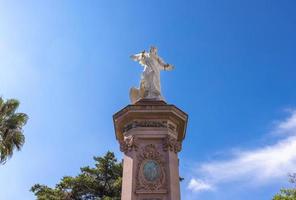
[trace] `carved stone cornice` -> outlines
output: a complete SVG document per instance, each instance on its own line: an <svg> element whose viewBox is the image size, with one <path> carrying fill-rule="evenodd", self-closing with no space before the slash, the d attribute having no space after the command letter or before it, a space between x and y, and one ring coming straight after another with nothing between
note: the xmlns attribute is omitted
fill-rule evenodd
<svg viewBox="0 0 296 200"><path fill-rule="evenodd" d="M163 139L163 151L172 151L176 153L180 152L182 148L182 146L181 142L176 139L171 136L168 136Z"/></svg>
<svg viewBox="0 0 296 200"><path fill-rule="evenodd" d="M138 145L137 140L135 136L127 136L129 137L125 137L123 141L120 141L120 150L125 153L126 153L133 150L137 151L138 149Z"/></svg>
<svg viewBox="0 0 296 200"><path fill-rule="evenodd" d="M124 140L125 132L135 127L159 127L166 128L176 133L177 139L178 141L182 141L185 136L187 123L188 115L176 107L172 105L153 103L148 103L144 102L142 105L142 103L137 105L131 105L127 106L115 114L113 116L115 132L117 140ZM162 123L166 121L166 124Z"/></svg>

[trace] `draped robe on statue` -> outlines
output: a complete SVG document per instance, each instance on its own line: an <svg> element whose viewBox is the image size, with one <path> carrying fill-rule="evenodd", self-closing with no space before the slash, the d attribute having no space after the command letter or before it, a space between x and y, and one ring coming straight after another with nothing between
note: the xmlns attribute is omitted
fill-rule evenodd
<svg viewBox="0 0 296 200"><path fill-rule="evenodd" d="M157 50L155 47L151 47L150 51L149 53L144 51L138 54L137 54L130 57L135 61L139 62L144 68L143 72L141 76L140 87L139 89L134 87L130 89L130 98L132 103L134 103L139 100L144 98L149 99L159 100L163 100L163 97L161 95L160 74L160 70L172 70L174 67L171 65L165 63L157 54Z"/></svg>

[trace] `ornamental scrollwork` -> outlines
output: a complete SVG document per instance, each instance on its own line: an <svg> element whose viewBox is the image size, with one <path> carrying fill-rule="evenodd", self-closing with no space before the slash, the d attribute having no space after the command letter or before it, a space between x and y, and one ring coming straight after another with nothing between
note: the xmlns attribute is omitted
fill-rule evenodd
<svg viewBox="0 0 296 200"><path fill-rule="evenodd" d="M146 192L156 192L162 190L162 191L166 191L166 184L165 186L166 181L165 168L163 155L160 154L154 144L150 144L143 147L141 152L138 156L137 172L136 181L136 189L137 191ZM145 172L146 174L148 173L144 171L145 165L149 162L151 162L156 164L158 166L154 169L157 170L157 175L151 175L155 177L152 179L150 179L145 176Z"/></svg>
<svg viewBox="0 0 296 200"><path fill-rule="evenodd" d="M124 125L123 132L126 132L134 128L143 127L153 127L162 128L166 128L168 127L167 122L168 121L154 121L146 120L148 121L144 120L146 121L134 121L130 123L125 126Z"/></svg>
<svg viewBox="0 0 296 200"><path fill-rule="evenodd" d="M127 136L129 137L125 137L123 141L120 142L120 150L125 153L126 153L133 150L137 151L138 149L138 145L137 140L135 136Z"/></svg>
<svg viewBox="0 0 296 200"><path fill-rule="evenodd" d="M182 147L182 145L180 141L176 141L178 140L170 136L168 136L164 138L163 141L163 151L172 151L176 153L180 152Z"/></svg>

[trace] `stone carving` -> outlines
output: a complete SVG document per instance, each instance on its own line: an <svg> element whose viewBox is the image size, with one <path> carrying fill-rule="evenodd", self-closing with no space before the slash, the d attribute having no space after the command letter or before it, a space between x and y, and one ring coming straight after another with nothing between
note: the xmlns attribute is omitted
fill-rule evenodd
<svg viewBox="0 0 296 200"><path fill-rule="evenodd" d="M142 151L138 156L137 174L136 181L136 188L137 192L156 192L160 190L164 191L166 187L165 182L166 177L165 175L164 160L163 156L159 153L155 145L153 144L149 144L142 148ZM153 173L149 175L146 174L149 173ZM147 166L148 163L148 168Z"/></svg>
<svg viewBox="0 0 296 200"><path fill-rule="evenodd" d="M152 160L150 160L146 161L143 165L143 172L144 178L148 181L152 182L156 180L160 177L160 167L158 163L156 161Z"/></svg>
<svg viewBox="0 0 296 200"><path fill-rule="evenodd" d="M134 128L141 127L152 127L167 128L167 122L165 121L134 121L128 124L123 128L123 132L126 132Z"/></svg>
<svg viewBox="0 0 296 200"><path fill-rule="evenodd" d="M149 52L144 51L140 53L131 56L131 58L135 61L140 62L138 63L144 67L144 69L141 77L140 86L139 88L132 87L130 91L130 97L131 101L133 104L139 100L143 98L158 100L163 100L162 96L161 95L160 74L160 70L164 70L169 71L174 69L174 66L171 65L164 62L161 57L158 56L156 47L151 47Z"/></svg>
<svg viewBox="0 0 296 200"><path fill-rule="evenodd" d="M182 147L182 146L181 142L178 141L174 138L170 136L168 136L164 138L163 141L163 151L172 151L176 153L180 152Z"/></svg>
<svg viewBox="0 0 296 200"><path fill-rule="evenodd" d="M120 142L120 149L121 151L126 153L126 152L134 150L136 151L138 150L138 146L135 136L127 136L129 137L125 137L123 141Z"/></svg>
<svg viewBox="0 0 296 200"><path fill-rule="evenodd" d="M173 131L176 131L176 127L170 123L169 122L168 127L169 129Z"/></svg>

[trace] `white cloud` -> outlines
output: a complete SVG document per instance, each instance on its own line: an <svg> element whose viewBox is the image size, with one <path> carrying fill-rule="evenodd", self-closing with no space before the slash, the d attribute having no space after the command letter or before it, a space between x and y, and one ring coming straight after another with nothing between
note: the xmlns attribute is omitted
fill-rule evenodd
<svg viewBox="0 0 296 200"><path fill-rule="evenodd" d="M202 180L197 179L193 178L192 178L189 183L188 185L188 189L190 189L194 191L200 191L213 190L213 189L212 185L211 185L207 183Z"/></svg>
<svg viewBox="0 0 296 200"><path fill-rule="evenodd" d="M290 118L287 119L282 122L279 122L276 130L275 131L275 132L283 134L283 133L288 134L296 135L296 110L291 110L290 112L292 113Z"/></svg>
<svg viewBox="0 0 296 200"><path fill-rule="evenodd" d="M229 159L203 163L197 169L197 176L204 177L198 181L203 184L203 180L207 180L207 184L213 186L228 182L239 181L245 181L254 184L264 184L284 178L286 179L288 173L295 172L296 168L296 110L294 110L288 118L277 124L273 131L280 133L290 133L284 138L280 139L272 145L268 145L254 150L245 150L237 152ZM200 184L196 184L193 179L189 182L188 188L194 191L202 191Z"/></svg>

